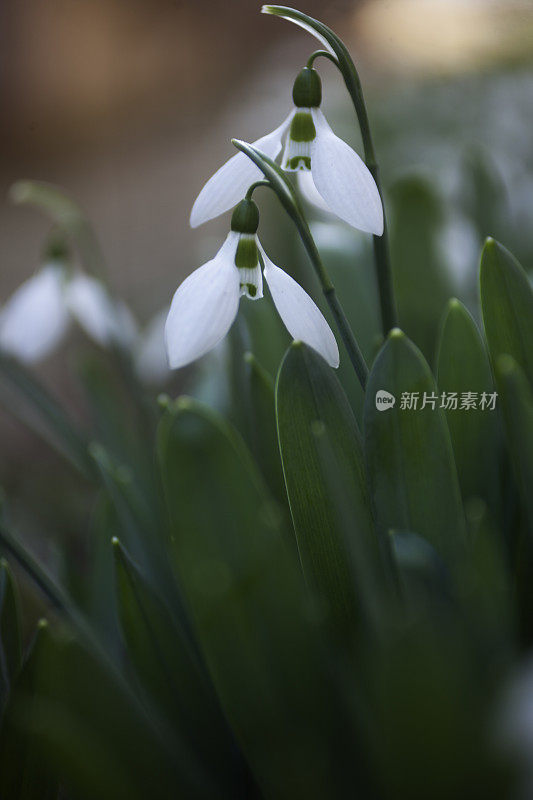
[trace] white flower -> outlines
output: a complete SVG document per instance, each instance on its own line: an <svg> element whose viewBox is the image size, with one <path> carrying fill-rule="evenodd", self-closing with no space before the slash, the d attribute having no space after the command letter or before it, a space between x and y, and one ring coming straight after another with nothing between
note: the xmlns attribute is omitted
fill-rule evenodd
<svg viewBox="0 0 533 800"><path fill-rule="evenodd" d="M281 154L281 165L284 170L294 172L303 171L310 172L314 186L327 207L334 214L357 229L379 235L383 234L383 210L380 195L373 177L362 160L349 145L334 134L320 108L321 96L320 78L314 69L305 67L297 77L293 91L295 107L281 125L272 132L254 142L254 146L274 160ZM238 153L223 165L204 186L194 204L190 219L191 226L196 227L232 208L245 193L250 185L263 177L259 168L243 153Z"/></svg>
<svg viewBox="0 0 533 800"><path fill-rule="evenodd" d="M52 353L67 333L71 317L75 320L94 341L103 346L114 344L129 346L137 335L136 324L129 310L123 302L112 299L102 283L93 277L80 273L70 276L60 262L50 262L42 267L34 276L23 283L15 292L0 311L0 349L27 364L39 362Z"/></svg>
<svg viewBox="0 0 533 800"><path fill-rule="evenodd" d="M237 314L241 295L256 301L263 296L263 276L267 283L275 305L287 329L293 338L302 341L317 351L333 368L339 365L339 354L335 337L317 306L298 283L269 259L259 242L256 233L259 218L257 208L253 200L243 200L235 209L232 219L232 228L223 245L214 258L193 272L180 286L174 295L165 328L165 340L170 368L183 367L210 351L226 336ZM263 262L263 274L259 261Z"/></svg>
<svg viewBox="0 0 533 800"><path fill-rule="evenodd" d="M18 288L2 309L0 317L0 349L26 363L38 362L55 349L66 332L69 320L63 297L63 284L64 276L63 269L55 264L48 264Z"/></svg>

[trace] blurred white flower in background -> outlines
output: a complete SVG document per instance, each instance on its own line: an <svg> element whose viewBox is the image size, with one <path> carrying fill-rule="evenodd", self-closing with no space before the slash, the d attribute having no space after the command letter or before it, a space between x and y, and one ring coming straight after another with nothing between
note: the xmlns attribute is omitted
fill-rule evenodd
<svg viewBox="0 0 533 800"><path fill-rule="evenodd" d="M0 349L27 364L36 363L46 358L56 349L67 334L71 320L75 321L93 341L104 347L111 346L132 347L138 336L137 325L131 312L123 301L113 298L102 282L93 277L80 272L69 273L62 262L50 261L19 287L0 310Z"/></svg>

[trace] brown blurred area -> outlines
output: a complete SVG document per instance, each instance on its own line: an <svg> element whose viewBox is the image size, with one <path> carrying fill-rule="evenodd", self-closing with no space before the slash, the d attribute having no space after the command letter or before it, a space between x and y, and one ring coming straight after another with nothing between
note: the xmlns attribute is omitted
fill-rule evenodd
<svg viewBox="0 0 533 800"><path fill-rule="evenodd" d="M275 81L282 67L291 75L314 44L310 37L283 22L260 14L260 2L203 0L4 0L0 9L2 126L0 131L1 253L0 297L4 297L34 270L48 223L37 211L10 207L5 199L9 184L22 177L59 183L80 202L95 226L108 259L113 285L144 318L168 301L176 283L193 267L199 237L188 228L188 215L195 196L205 179L230 151L229 137L254 138L281 121L290 97L290 84ZM308 0L305 10L340 28L356 4L352 2L323 3ZM270 67L274 75L257 99L262 74ZM252 114L246 112L245 98L251 100Z"/></svg>

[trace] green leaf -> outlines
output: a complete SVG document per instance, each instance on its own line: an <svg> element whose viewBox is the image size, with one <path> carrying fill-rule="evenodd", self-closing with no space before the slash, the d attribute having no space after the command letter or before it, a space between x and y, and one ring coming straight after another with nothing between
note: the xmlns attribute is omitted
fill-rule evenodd
<svg viewBox="0 0 533 800"><path fill-rule="evenodd" d="M501 511L501 489L499 475L500 435L496 408L490 409L490 395L495 392L490 365L484 343L473 319L465 307L456 299L449 301L442 323L437 358L437 382L440 393L457 393L458 407L445 409L463 500L475 497L483 499L499 519ZM461 396L471 391L477 395L477 407L466 410L461 408ZM484 397L489 407L482 408L479 401Z"/></svg>
<svg viewBox="0 0 533 800"><path fill-rule="evenodd" d="M9 693L10 689L20 670L22 657L21 632L20 605L17 588L11 571L7 562L1 558L0 563L0 714Z"/></svg>
<svg viewBox="0 0 533 800"><path fill-rule="evenodd" d="M37 380L16 360L0 352L0 379L2 383L0 399L7 411L12 414L40 436L85 475L90 478L93 476L93 468L87 452L87 441L83 433L77 430L59 404Z"/></svg>
<svg viewBox="0 0 533 800"><path fill-rule="evenodd" d="M43 637L47 636L47 624L45 620L40 620L36 633L5 712L0 731L0 796L14 800L55 800L58 795L58 779L44 757L38 745L38 741L29 728L34 707Z"/></svg>
<svg viewBox="0 0 533 800"><path fill-rule="evenodd" d="M448 299L452 293L449 276L441 255L440 240L443 218L443 211L441 199L432 183L416 175L410 175L399 180L391 187L390 198L392 204L391 217L392 222L390 231L394 284L398 305L400 323L403 330L420 348L427 360L434 358L438 322Z"/></svg>
<svg viewBox="0 0 533 800"><path fill-rule="evenodd" d="M302 564L307 580L317 591L335 617L352 625L359 616L357 594L352 567L352 554L357 551L356 569L375 576L379 559L379 548L371 516L359 431L351 409L336 376L321 357L302 343L294 343L288 350L279 370L276 393L276 409L279 440L287 492ZM334 466L339 473L340 489L345 498L350 497L353 515L351 522L351 541L346 541L341 520L345 515L336 504L324 475L324 468L312 429L317 422L322 423Z"/></svg>
<svg viewBox="0 0 533 800"><path fill-rule="evenodd" d="M286 504L287 500L285 490L281 460L277 438L274 386L272 378L260 364L252 353L247 352L244 357L249 403L250 430L251 448L257 463L260 467L269 489L282 506Z"/></svg>
<svg viewBox="0 0 533 800"><path fill-rule="evenodd" d="M157 729L157 722L131 700L131 696L99 657L77 640L65 633L54 634L50 631L43 639L36 675L36 686L31 709L25 708L24 695L19 698L20 724L31 731L43 756L75 794L87 799L110 800L154 798L168 800L172 797L208 798L213 796L214 786L209 783L194 756L184 742L177 742L168 729Z"/></svg>
<svg viewBox="0 0 533 800"><path fill-rule="evenodd" d="M346 776L355 770L353 753L346 754L346 711L334 683L329 681L319 637L293 554L285 546L277 512L241 439L220 417L194 401L184 397L168 407L159 429L159 459L173 530L173 558L193 620L195 631L222 706L265 797L290 798L298 797L321 798L334 795L354 779Z"/></svg>
<svg viewBox="0 0 533 800"><path fill-rule="evenodd" d="M533 542L533 394L523 371L511 356L506 355L498 358L496 362L496 374L507 444L511 462L529 523L532 545Z"/></svg>
<svg viewBox="0 0 533 800"><path fill-rule="evenodd" d="M436 613L441 615L443 610L450 603L451 589L450 576L443 561L427 539L407 531L390 531L391 546L400 592L411 624L427 617L434 617Z"/></svg>
<svg viewBox="0 0 533 800"><path fill-rule="evenodd" d="M231 780L235 779L235 748L209 681L188 636L180 627L175 617L141 574L118 541L113 539L117 599L122 631L129 655L141 683L174 726L194 747L206 770L210 771L222 794L230 796Z"/></svg>
<svg viewBox="0 0 533 800"><path fill-rule="evenodd" d="M101 444L94 442L89 446L89 451L97 466L101 482L116 512L116 517L120 529L115 531L127 544L129 550L135 558L144 563L150 575L168 598L173 598L173 604L180 605L176 597L176 585L168 562L167 549L167 529L160 504L156 505L154 499L146 495L144 488L136 480L129 467L117 464Z"/></svg>
<svg viewBox="0 0 533 800"><path fill-rule="evenodd" d="M420 352L400 330L392 331L374 363L367 389L364 416L365 448L370 483L378 527L384 533L390 530L414 531L429 542L448 566L461 563L465 545L465 523L450 437L444 413L439 407L436 385L428 366ZM376 395L381 390L392 394L395 399L394 407L377 408ZM418 397L416 411L403 408L404 393ZM428 403L422 409L424 395L435 400L435 409Z"/></svg>
<svg viewBox="0 0 533 800"><path fill-rule="evenodd" d="M494 240L488 238L482 253L480 274L481 296L484 326L493 366L501 355L508 354L514 359L524 372L533 388L533 291L525 273L520 265L508 250Z"/></svg>

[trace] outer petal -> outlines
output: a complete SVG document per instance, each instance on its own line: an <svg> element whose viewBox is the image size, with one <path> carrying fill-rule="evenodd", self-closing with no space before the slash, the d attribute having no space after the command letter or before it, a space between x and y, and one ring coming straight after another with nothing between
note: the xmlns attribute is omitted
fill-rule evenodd
<svg viewBox="0 0 533 800"><path fill-rule="evenodd" d="M27 363L36 362L46 357L58 345L68 326L68 315L64 304L63 291L63 276L61 268L53 265L48 265L20 286L5 305L0 317L0 348Z"/></svg>
<svg viewBox="0 0 533 800"><path fill-rule="evenodd" d="M330 215L330 220L332 217L332 213L330 208L324 200L316 188L311 171L305 170L299 170L296 174L298 187L302 196L306 202L314 206L321 211Z"/></svg>
<svg viewBox="0 0 533 800"><path fill-rule="evenodd" d="M113 342L129 347L137 337L137 326L127 306L122 301L116 301L112 298L104 285L94 277L80 273L67 283L66 292L66 300L67 306L73 316L87 334L100 345L105 346Z"/></svg>
<svg viewBox="0 0 533 800"><path fill-rule="evenodd" d="M213 259L196 270L181 284L174 295L165 326L165 342L170 367L175 369L184 366L201 357L222 340L229 330L236 316L239 304L240 282L239 271L234 263L238 234L230 233L221 249Z"/></svg>
<svg viewBox="0 0 533 800"><path fill-rule="evenodd" d="M293 339L302 341L317 351L327 362L330 366L337 368L339 364L339 352L335 338L327 322L314 302L301 286L284 271L272 263L261 247L261 251L264 261L264 276L267 282L276 307L286 327Z"/></svg>
<svg viewBox="0 0 533 800"><path fill-rule="evenodd" d="M206 183L197 198L193 206L190 218L190 224L194 228L234 207L244 196L249 186L256 181L261 179L263 175L259 168L243 153L239 152L227 161ZM280 126L270 133L257 140L252 144L271 158L275 158L281 150L282 137L289 125L294 113L293 109L289 115Z"/></svg>
<svg viewBox="0 0 533 800"><path fill-rule="evenodd" d="M320 109L312 109L317 134L311 148L311 171L316 188L331 210L339 217L357 229L379 235L383 233L383 211L381 199L375 182L369 170L361 159L350 146L334 134Z"/></svg>

